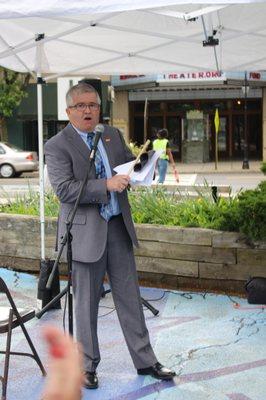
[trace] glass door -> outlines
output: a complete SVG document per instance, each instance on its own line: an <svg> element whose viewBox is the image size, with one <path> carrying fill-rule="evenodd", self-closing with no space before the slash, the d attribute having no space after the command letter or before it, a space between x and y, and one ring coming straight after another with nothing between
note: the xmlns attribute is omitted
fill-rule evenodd
<svg viewBox="0 0 266 400"><path fill-rule="evenodd" d="M254 114L249 114L247 117L247 134L248 152L248 156L252 158L259 159L262 157L262 127L260 115ZM233 115L233 157L236 158L242 159L244 154L245 134L245 119L243 114L241 115Z"/></svg>
<svg viewBox="0 0 266 400"><path fill-rule="evenodd" d="M227 129L227 117L220 117L220 125L218 135L218 154L225 155L227 155L228 151Z"/></svg>
<svg viewBox="0 0 266 400"><path fill-rule="evenodd" d="M148 118L148 138L152 140L152 141L156 139L158 130L162 129L164 127L163 124L163 117L161 116L152 116Z"/></svg>
<svg viewBox="0 0 266 400"><path fill-rule="evenodd" d="M181 160L181 117L175 116L168 116L166 119L166 124L168 131L169 135L168 140L169 138L169 144L175 160Z"/></svg>
<svg viewBox="0 0 266 400"><path fill-rule="evenodd" d="M241 158L243 157L244 147L244 116L243 114L241 115L233 115L233 157L236 158Z"/></svg>

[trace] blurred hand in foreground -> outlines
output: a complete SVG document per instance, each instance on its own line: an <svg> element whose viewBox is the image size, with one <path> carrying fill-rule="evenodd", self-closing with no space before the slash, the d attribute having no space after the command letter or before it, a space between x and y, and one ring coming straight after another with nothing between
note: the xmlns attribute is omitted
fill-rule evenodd
<svg viewBox="0 0 266 400"><path fill-rule="evenodd" d="M49 362L47 378L42 399L45 400L81 400L81 389L83 381L82 362L81 352L78 346L69 335L64 334L60 329L52 326L48 326L43 329L43 334L48 346L49 356Z"/></svg>

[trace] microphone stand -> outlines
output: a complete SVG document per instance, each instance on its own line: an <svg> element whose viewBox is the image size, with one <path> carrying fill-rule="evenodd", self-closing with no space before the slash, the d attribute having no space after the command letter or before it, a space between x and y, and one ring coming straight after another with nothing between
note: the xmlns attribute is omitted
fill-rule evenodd
<svg viewBox="0 0 266 400"><path fill-rule="evenodd" d="M71 229L73 225L73 221L84 189L87 182L93 164L94 164L96 152L99 140L101 136L102 131L96 131L94 140L92 148L90 154L89 159L89 163L86 176L82 183L80 187L79 192L73 207L69 216L66 222L66 231L62 239L60 248L53 266L51 273L47 282L46 288L49 289L51 288L55 273L58 268L59 262L64 248L67 244L67 254L68 276L68 282L66 288L64 289L48 303L43 308L43 309L34 315L38 318L41 318L43 314L47 311L62 297L66 294L68 301L68 325L69 333L73 336L73 306L72 283L72 240Z"/></svg>

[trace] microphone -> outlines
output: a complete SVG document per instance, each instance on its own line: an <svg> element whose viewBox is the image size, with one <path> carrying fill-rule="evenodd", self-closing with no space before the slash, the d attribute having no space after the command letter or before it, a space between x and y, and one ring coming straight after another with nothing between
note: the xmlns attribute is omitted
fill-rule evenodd
<svg viewBox="0 0 266 400"><path fill-rule="evenodd" d="M94 138L93 144L91 150L89 159L93 160L95 159L95 155L97 150L98 143L100 139L102 134L104 131L104 125L100 124L97 124L94 130L95 135Z"/></svg>

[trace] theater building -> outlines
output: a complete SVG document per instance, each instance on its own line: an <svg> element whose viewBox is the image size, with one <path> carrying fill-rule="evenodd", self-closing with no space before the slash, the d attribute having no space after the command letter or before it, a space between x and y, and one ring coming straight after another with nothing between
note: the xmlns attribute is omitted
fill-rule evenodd
<svg viewBox="0 0 266 400"><path fill-rule="evenodd" d="M266 160L266 73L248 72L245 80L245 73L222 74L216 71L205 71L189 73L176 73L153 75L124 75L112 77L101 77L101 86L102 102L101 113L102 119L121 129L127 140L140 144L144 142L145 137L155 139L157 129L168 128L170 143L176 161L189 162L205 162L214 160L215 150L215 134L214 117L217 109L219 117L218 147L220 160L239 160L243 159L244 146L247 141L249 159ZM12 116L7 120L8 136L6 140L24 149L38 151L37 103L36 94L36 84L31 83L27 88L27 96ZM45 141L55 134L67 124L67 117L65 113L65 93L68 87L78 82L82 77L59 78L57 82L48 83L43 86L43 131ZM146 115L146 136L144 133L144 115Z"/></svg>
<svg viewBox="0 0 266 400"><path fill-rule="evenodd" d="M175 73L156 75L124 75L113 77L111 82L115 90L115 100L112 114L113 124L123 130L128 140L141 144L146 137L153 139L156 135L156 131L161 128L167 128L169 132L169 139L176 161L191 162L205 162L214 160L215 154L215 131L214 118L217 109L219 118L218 146L219 160L235 160L242 159L245 142L247 142L249 159L266 160L266 74L255 72L222 74L216 71L205 71L190 73ZM147 126L146 134L144 134L144 116L146 116Z"/></svg>

